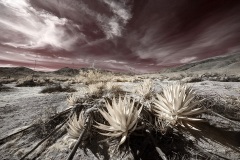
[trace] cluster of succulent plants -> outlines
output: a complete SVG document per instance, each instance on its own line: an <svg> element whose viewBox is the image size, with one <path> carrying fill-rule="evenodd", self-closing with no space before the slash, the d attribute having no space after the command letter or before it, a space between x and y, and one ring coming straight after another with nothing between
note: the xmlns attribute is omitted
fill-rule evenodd
<svg viewBox="0 0 240 160"><path fill-rule="evenodd" d="M133 97L129 95L114 97L111 99L105 99L105 104L98 106L94 113L101 117L100 121L97 119L93 119L93 124L91 130L96 132L98 134L105 136L109 139L114 139L118 141L118 147L124 144L129 135L138 129L144 131L150 130L147 125L145 125L144 121L152 122L148 119L145 118L150 117L143 114L149 113L151 118L156 120L152 125L157 130L172 128L179 126L179 125L185 127L186 124L189 127L194 129L188 121L200 121L204 120L199 116L204 112L206 112L206 110L200 107L198 107L201 101L194 101L195 95L194 91L189 87L185 84L176 83L163 88L162 94L149 94L154 91L153 90L152 81L147 80L143 83L142 87L138 92L143 98L146 98L146 93L152 96L149 101L150 107L145 106L145 104L137 100ZM68 125L68 131L70 136L77 140L83 130L84 129L80 128L84 126L84 117L81 111L79 118L75 115L69 120Z"/></svg>

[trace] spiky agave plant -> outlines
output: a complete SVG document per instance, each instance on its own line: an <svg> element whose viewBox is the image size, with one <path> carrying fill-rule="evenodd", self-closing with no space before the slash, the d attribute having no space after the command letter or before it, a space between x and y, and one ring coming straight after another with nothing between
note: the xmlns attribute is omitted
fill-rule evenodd
<svg viewBox="0 0 240 160"><path fill-rule="evenodd" d="M78 118L76 112L68 122L67 125L68 126L67 129L68 133L70 138L77 139L78 139L79 136L84 126L84 121L85 123L84 119L83 112L80 112L79 116Z"/></svg>
<svg viewBox="0 0 240 160"><path fill-rule="evenodd" d="M96 122L98 124L94 126L104 132L100 132L100 134L114 138L121 137L120 141L118 146L119 146L124 143L128 135L136 129L137 124L140 113L142 109L142 106L135 105L135 101L130 98L126 96L125 95L123 99L119 96L118 102L115 97L112 100L112 104L111 104L107 101L105 101L106 106L106 110L100 109L99 110L99 111L104 118L109 124L110 125L107 125Z"/></svg>
<svg viewBox="0 0 240 160"><path fill-rule="evenodd" d="M174 83L172 85L163 88L163 93L162 95L158 94L156 99L154 99L152 109L158 120L165 120L169 126L169 124L175 126L179 124L184 126L182 121L186 122L185 124L192 128L190 124L186 123L192 121L202 121L203 119L199 118L195 118L202 113L207 111L202 108L198 107L195 107L202 101L197 101L193 102L194 97L195 99L195 94L192 88L188 87L186 84Z"/></svg>

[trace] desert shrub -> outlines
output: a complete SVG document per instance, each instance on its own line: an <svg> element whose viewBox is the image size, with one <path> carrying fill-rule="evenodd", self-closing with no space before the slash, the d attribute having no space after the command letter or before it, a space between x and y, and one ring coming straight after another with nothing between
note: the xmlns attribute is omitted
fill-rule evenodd
<svg viewBox="0 0 240 160"><path fill-rule="evenodd" d="M36 84L38 83L34 82L33 78L27 77L28 78L19 79L17 82L16 87L33 87L38 85Z"/></svg>
<svg viewBox="0 0 240 160"><path fill-rule="evenodd" d="M1 79L0 80L1 85L2 84L6 84L11 83L16 81L16 79L14 78L3 78Z"/></svg>
<svg viewBox="0 0 240 160"><path fill-rule="evenodd" d="M140 95L143 99L148 100L150 100L153 95L154 91L153 93L153 85L151 79L145 79L142 84L139 85L136 90L136 93Z"/></svg>
<svg viewBox="0 0 240 160"><path fill-rule="evenodd" d="M105 73L101 73L100 71L96 70L90 70L85 72L81 71L79 75L79 76L76 77L76 81L79 82L81 82L88 85L89 84L93 84L99 82L105 82L109 80L110 78L111 80L112 75L108 73L109 74Z"/></svg>
<svg viewBox="0 0 240 160"><path fill-rule="evenodd" d="M44 88L39 92L42 93L46 93L61 92L76 92L76 90L75 89L70 87L71 86L62 87L59 83L59 85L48 86Z"/></svg>
<svg viewBox="0 0 240 160"><path fill-rule="evenodd" d="M87 90L83 88L75 94L71 94L71 95L67 97L67 101L70 106L72 106L76 104L84 102L83 101L84 98L85 100L85 96L87 92Z"/></svg>
<svg viewBox="0 0 240 160"><path fill-rule="evenodd" d="M81 71L79 75L79 76L76 77L76 82L80 82L89 85L87 84L92 84L100 82L110 82L108 81L117 82L132 82L136 79L132 76L126 75L115 75L109 72L107 72L107 73L96 70L90 70L88 71Z"/></svg>
<svg viewBox="0 0 240 160"><path fill-rule="evenodd" d="M177 76L172 76L167 79L173 81L180 80L184 77L182 77L179 75Z"/></svg>
<svg viewBox="0 0 240 160"><path fill-rule="evenodd" d="M96 97L94 98L100 97L104 94L105 90L105 83L101 82L97 82L99 83L91 84L88 86L88 95L92 96Z"/></svg>
<svg viewBox="0 0 240 160"><path fill-rule="evenodd" d="M202 80L202 78L200 77L187 77L183 79L182 78L182 82L186 83L190 83L201 82Z"/></svg>
<svg viewBox="0 0 240 160"><path fill-rule="evenodd" d="M40 78L34 78L30 76L28 76L28 77L20 79L17 81L16 87L29 87L42 86L47 85L55 83L54 82L49 80L50 79L45 78L45 79L38 77Z"/></svg>
<svg viewBox="0 0 240 160"><path fill-rule="evenodd" d="M105 85L105 89L107 93L113 95L114 96L115 95L117 96L122 95L127 93L118 85L116 85L112 82L107 82Z"/></svg>
<svg viewBox="0 0 240 160"><path fill-rule="evenodd" d="M111 81L116 82L132 82L136 79L132 76L122 75L124 76L113 76L111 80Z"/></svg>
<svg viewBox="0 0 240 160"><path fill-rule="evenodd" d="M14 90L12 89L14 88L8 87L6 86L1 83L0 84L0 92L6 92Z"/></svg>

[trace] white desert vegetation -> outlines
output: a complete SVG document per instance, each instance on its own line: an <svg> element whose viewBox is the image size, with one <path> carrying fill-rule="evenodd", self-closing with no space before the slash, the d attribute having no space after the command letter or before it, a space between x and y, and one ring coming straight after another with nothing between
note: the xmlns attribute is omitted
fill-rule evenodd
<svg viewBox="0 0 240 160"><path fill-rule="evenodd" d="M106 121L107 124L103 124L96 121L97 125L95 125L96 128L100 130L100 134L113 138L117 138L120 137L120 140L118 146L119 146L124 143L126 139L136 128L141 110L142 110L142 106L136 106L135 101L131 99L132 98L126 96L122 97L119 96L119 99L114 98L113 97L111 105L108 101L105 101L105 108L103 109L99 109L99 111Z"/></svg>
<svg viewBox="0 0 240 160"><path fill-rule="evenodd" d="M80 71L79 75L76 77L76 81L79 83L90 84L92 84L100 82L104 82L108 81L112 78L112 74L108 73L101 73L100 71L96 70L90 70L88 71Z"/></svg>
<svg viewBox="0 0 240 160"><path fill-rule="evenodd" d="M191 127L189 123L187 122L192 121L202 121L203 119L196 117L198 116L202 113L207 111L201 107L197 107L199 103L200 104L201 101L193 101L195 97L195 94L192 88L188 87L186 84L174 83L164 88L163 89L163 93L161 94L157 94L157 98L153 100L152 110L157 118L157 122L166 121L167 125L173 126L173 127L178 125L178 124L182 125L185 124ZM185 123L182 122L184 121Z"/></svg>
<svg viewBox="0 0 240 160"><path fill-rule="evenodd" d="M97 83L88 85L88 93L91 95L98 95L102 93L105 87L105 83L101 82L99 82Z"/></svg>
<svg viewBox="0 0 240 160"><path fill-rule="evenodd" d="M78 101L79 97L78 98L75 94L71 94L71 95L67 97L67 102L70 106L74 106Z"/></svg>
<svg viewBox="0 0 240 160"><path fill-rule="evenodd" d="M87 89L83 87L79 90L77 91L79 92L71 94L67 97L67 101L68 105L73 106L79 102L82 97L83 99L88 92L88 89Z"/></svg>
<svg viewBox="0 0 240 160"><path fill-rule="evenodd" d="M84 117L83 112L80 112L79 116L78 117L76 113L71 117L73 118L70 118L67 124L67 130L70 138L74 139L78 139L79 136L84 126Z"/></svg>
<svg viewBox="0 0 240 160"><path fill-rule="evenodd" d="M151 96L152 98L154 92L153 91L153 84L151 79L145 79L137 88L135 92L139 95L144 99L151 99Z"/></svg>

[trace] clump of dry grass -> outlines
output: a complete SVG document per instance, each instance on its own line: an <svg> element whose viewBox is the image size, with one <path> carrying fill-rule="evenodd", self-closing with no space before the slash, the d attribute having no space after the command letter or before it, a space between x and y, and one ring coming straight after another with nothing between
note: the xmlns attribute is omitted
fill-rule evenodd
<svg viewBox="0 0 240 160"><path fill-rule="evenodd" d="M105 83L101 82L94 84L90 84L88 87L88 92L90 95L101 96L103 94L105 87Z"/></svg>
<svg viewBox="0 0 240 160"><path fill-rule="evenodd" d="M88 85L88 84L92 84L100 82L105 82L111 79L112 75L110 73L106 74L108 73L101 73L100 71L96 70L90 70L85 72L81 71L79 75L79 76L76 77L76 80L78 83L81 82Z"/></svg>
<svg viewBox="0 0 240 160"><path fill-rule="evenodd" d="M108 94L115 95L122 95L126 93L119 85L116 85L112 82L107 82L105 85L105 89L107 93L108 91Z"/></svg>
<svg viewBox="0 0 240 160"><path fill-rule="evenodd" d="M140 95L143 99L151 99L151 98L153 94L153 85L151 79L145 79L142 84L139 85L136 91L136 93Z"/></svg>
<svg viewBox="0 0 240 160"><path fill-rule="evenodd" d="M188 121L201 121L203 120L200 118L195 118L202 113L207 111L199 107L195 107L202 101L198 101L192 102L195 97L194 91L189 87L187 85L183 84L176 83L164 88L163 89L163 95L157 94L157 98L153 101L154 105L152 106L152 110L153 110L158 122L164 121L169 125L174 126L179 125L177 124L183 125L183 120L189 127Z"/></svg>
<svg viewBox="0 0 240 160"><path fill-rule="evenodd" d="M136 79L132 76L123 75L121 76L113 76L111 79L112 81L117 82L132 82Z"/></svg>
<svg viewBox="0 0 240 160"><path fill-rule="evenodd" d="M55 85L51 86L48 86L44 88L39 92L42 93L47 93L62 92L76 92L76 90L75 89L70 87L70 86L63 87L60 85Z"/></svg>
<svg viewBox="0 0 240 160"><path fill-rule="evenodd" d="M112 100L112 104L111 104L107 101L105 101L106 105L105 104L106 108L104 109L99 109L99 111L104 118L108 124L108 125L97 122L96 123L95 127L104 132L100 132L100 134L111 137L118 138L116 137L121 137L119 144L119 146L124 143L128 135L136 129L137 124L140 113L143 107L135 106L135 101L130 98L126 96L122 97L124 98L119 97L118 102L114 97Z"/></svg>

